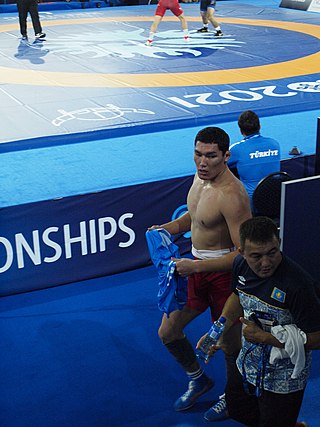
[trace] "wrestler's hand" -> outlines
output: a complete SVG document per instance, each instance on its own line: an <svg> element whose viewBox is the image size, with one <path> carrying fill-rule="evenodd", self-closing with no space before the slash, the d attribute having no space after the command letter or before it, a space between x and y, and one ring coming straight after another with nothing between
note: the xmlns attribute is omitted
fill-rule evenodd
<svg viewBox="0 0 320 427"><path fill-rule="evenodd" d="M187 258L182 258L180 259L174 258L171 259L176 263L176 270L180 276L185 277L195 273L195 265L194 260Z"/></svg>
<svg viewBox="0 0 320 427"><path fill-rule="evenodd" d="M212 345L209 350L208 353L209 359L205 361L206 364L209 363L210 358L219 350L221 349L221 346L217 344L218 345ZM201 345L205 338L206 338L207 334L206 334L202 336L197 343L196 348L196 349L200 348Z"/></svg>
<svg viewBox="0 0 320 427"><path fill-rule="evenodd" d="M264 331L253 321L248 320L240 316L240 320L243 325L243 335L246 340L253 343L263 343L264 341L266 332Z"/></svg>
<svg viewBox="0 0 320 427"><path fill-rule="evenodd" d="M177 232L176 230L177 226L175 222L173 221L168 223L160 225L152 225L152 226L147 228L147 231L150 231L158 229L163 229L167 231L172 235L176 234Z"/></svg>
<svg viewBox="0 0 320 427"><path fill-rule="evenodd" d="M151 231L157 229L159 229L164 228L162 226L158 225L154 225L152 226L147 228L147 231Z"/></svg>

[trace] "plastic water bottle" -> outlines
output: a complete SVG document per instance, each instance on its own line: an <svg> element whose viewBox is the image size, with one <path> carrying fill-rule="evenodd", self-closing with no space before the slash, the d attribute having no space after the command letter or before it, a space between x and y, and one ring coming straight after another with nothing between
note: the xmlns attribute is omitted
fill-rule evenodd
<svg viewBox="0 0 320 427"><path fill-rule="evenodd" d="M206 361L210 358L209 357L208 353L211 346L216 344L221 336L223 332L226 320L225 317L221 316L220 318L213 323L207 335L199 349L196 351L197 357L198 357Z"/></svg>

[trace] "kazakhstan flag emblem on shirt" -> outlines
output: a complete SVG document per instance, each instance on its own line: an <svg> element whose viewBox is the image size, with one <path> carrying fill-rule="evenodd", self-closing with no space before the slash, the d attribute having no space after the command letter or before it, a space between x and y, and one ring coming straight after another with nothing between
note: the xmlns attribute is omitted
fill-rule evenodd
<svg viewBox="0 0 320 427"><path fill-rule="evenodd" d="M280 302L284 303L285 301L286 293L276 287L275 286L272 292L271 297L272 298Z"/></svg>

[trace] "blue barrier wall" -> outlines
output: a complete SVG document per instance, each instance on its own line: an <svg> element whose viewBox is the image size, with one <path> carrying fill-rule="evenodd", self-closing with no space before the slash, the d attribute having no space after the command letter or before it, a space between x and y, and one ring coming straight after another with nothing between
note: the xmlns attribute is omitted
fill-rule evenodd
<svg viewBox="0 0 320 427"><path fill-rule="evenodd" d="M306 178L290 181L282 184L282 193L280 227L282 246L283 251L313 275L316 279L320 279L320 267L319 258L320 252L319 247L320 225L320 176Z"/></svg>
<svg viewBox="0 0 320 427"><path fill-rule="evenodd" d="M187 193L194 177L183 177L127 187L108 190L90 194L3 208L1 210L0 263L0 296L44 288L116 273L147 265L150 259L145 239L145 232L148 226L169 221L175 215L184 213ZM183 253L190 250L189 239L179 235L177 241Z"/></svg>

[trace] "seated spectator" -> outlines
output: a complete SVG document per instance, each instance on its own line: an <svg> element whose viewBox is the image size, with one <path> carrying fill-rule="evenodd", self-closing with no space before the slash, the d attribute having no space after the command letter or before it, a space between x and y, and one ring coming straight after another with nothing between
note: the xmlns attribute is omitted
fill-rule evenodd
<svg viewBox="0 0 320 427"><path fill-rule="evenodd" d="M247 191L251 202L253 193L260 180L270 173L280 171L280 144L274 139L261 136L260 131L260 121L258 115L252 111L248 110L239 115L238 124L241 134L245 137L239 142L235 143L230 146L231 157L228 161L228 166L232 169L236 169L239 177L243 183Z"/></svg>

